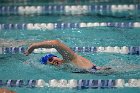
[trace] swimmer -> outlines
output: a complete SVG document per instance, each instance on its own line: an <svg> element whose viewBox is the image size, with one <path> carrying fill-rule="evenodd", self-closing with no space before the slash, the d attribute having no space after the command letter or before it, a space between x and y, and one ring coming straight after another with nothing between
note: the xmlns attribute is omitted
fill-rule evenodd
<svg viewBox="0 0 140 93"><path fill-rule="evenodd" d="M62 55L63 59L59 58L55 55L51 54L48 54L43 57L40 60L42 65L43 64L49 64L57 66L61 65L66 62L71 62L77 67L81 69L83 69L87 72L91 73L95 73L98 70L108 70L112 68L106 67L99 67L97 66L89 60L77 54L67 46L59 41L60 40L47 40L45 41L39 42L31 44L25 52L24 54L27 56L31 53L32 53L33 50L37 48L54 48Z"/></svg>

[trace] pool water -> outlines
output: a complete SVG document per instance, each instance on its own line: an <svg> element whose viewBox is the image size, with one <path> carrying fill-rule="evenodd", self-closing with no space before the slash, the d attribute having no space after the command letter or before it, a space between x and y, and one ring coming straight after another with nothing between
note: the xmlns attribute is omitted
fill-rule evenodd
<svg viewBox="0 0 140 93"><path fill-rule="evenodd" d="M1 72L0 79L4 80L13 79L22 79L26 80L33 79L42 79L48 82L49 80L54 79L75 79L79 80L80 79L116 79L120 78L124 79L139 78L140 75L139 70L139 65L140 57L137 55L125 55L121 54L105 53L77 53L89 59L99 66L109 66L115 69L117 72L111 74L106 76L107 75L99 74L80 74L72 73L68 71L61 70L61 69L50 66L45 65L41 65L39 62L40 57L44 55L45 54L31 54L31 55L27 57L22 54L12 54L0 55L1 65L0 74ZM1 34L4 39L7 40L13 41L20 40L28 41L28 40L32 42L45 40L56 39L60 40L64 43L71 47L78 46L125 46L123 45L130 46L138 46L140 42L139 38L140 38L136 33L139 33L138 29L130 29L110 28L86 28L82 29L66 29L62 30L42 31L28 31L24 30L20 31L13 30L15 31L2 31ZM89 93L95 91L99 92L100 93L104 91L102 90L91 90L93 89L86 90L82 90L64 89L62 90L58 88L56 89L52 88L32 89L12 88L18 92L23 93L28 92L43 93L50 92L48 91L56 92L60 93L68 91L73 93L74 92L81 92L88 91ZM128 88L123 88L125 89L108 90L104 90L112 93L113 91L118 92L122 91L127 92ZM133 91L133 88L131 88L130 91ZM60 56L57 52L56 54ZM16 35L16 37L12 36ZM139 92L139 89L135 89L138 90Z"/></svg>
<svg viewBox="0 0 140 93"><path fill-rule="evenodd" d="M103 53L77 52L78 54L83 56L99 66L107 66L112 67L115 71L110 74L95 74L83 73L85 74L79 73L73 73L69 71L51 66L45 65L41 65L38 60L45 54L33 54L26 56L23 54L0 54L0 80L7 80L11 79L16 80L20 79L27 80L33 79L37 80L38 79L42 79L47 82L52 79L67 79L65 80L74 79L78 80L81 79L127 79L132 79L130 78L139 79L140 77L140 55L129 55L110 53ZM33 31L25 30L0 30L0 38L1 42L0 46L8 46L6 45L12 46L19 45L20 41L24 42L23 46L27 47L29 45L33 42L40 42L38 41L57 39L64 43L70 47L80 47L105 46L103 47L110 46L120 46L118 47L127 46L140 46L140 33L139 28L126 28L106 27L96 27L92 28L87 28L65 29L43 30L31 30ZM41 15L35 16L18 16L12 15L14 16L0 16L0 23L26 23L61 22L112 22L116 22L120 21L125 22L135 22L136 20L140 20L140 18L130 18L132 19L126 18L115 18L104 16L94 16L90 15L64 16L58 16L52 15L45 16ZM105 92L110 93L132 93L132 92L136 93L140 93L140 88L129 88L107 89L86 89L81 90L65 88L51 88L45 87L47 88L10 88L18 93L67 93L65 92L71 93L75 93L79 92L84 93L84 92L91 93L95 92L97 93L101 93ZM54 53L60 57L62 56L57 53ZM1 41L10 43L11 44L6 44Z"/></svg>

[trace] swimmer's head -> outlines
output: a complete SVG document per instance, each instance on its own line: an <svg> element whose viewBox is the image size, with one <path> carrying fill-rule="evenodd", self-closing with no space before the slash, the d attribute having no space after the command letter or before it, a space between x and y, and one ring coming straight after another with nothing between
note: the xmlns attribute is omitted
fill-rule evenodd
<svg viewBox="0 0 140 93"><path fill-rule="evenodd" d="M49 63L50 64L54 65L58 65L62 63L62 59L61 59L56 56L52 54L46 54L45 56L40 59L41 64L45 64L45 65Z"/></svg>

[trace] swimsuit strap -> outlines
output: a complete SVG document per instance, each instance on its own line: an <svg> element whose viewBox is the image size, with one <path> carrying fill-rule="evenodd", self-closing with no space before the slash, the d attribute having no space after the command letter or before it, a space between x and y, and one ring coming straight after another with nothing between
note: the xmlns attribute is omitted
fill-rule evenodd
<svg viewBox="0 0 140 93"><path fill-rule="evenodd" d="M97 70L96 66L94 64L93 67L90 69L94 69Z"/></svg>
<svg viewBox="0 0 140 93"><path fill-rule="evenodd" d="M90 73L95 73L97 70L96 66L94 64L92 68L87 71Z"/></svg>

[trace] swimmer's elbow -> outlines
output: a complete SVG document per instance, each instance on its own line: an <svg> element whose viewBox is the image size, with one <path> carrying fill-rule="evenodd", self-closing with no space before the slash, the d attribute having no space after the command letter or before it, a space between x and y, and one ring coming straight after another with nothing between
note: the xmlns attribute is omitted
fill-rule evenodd
<svg viewBox="0 0 140 93"><path fill-rule="evenodd" d="M52 41L55 43L53 44L60 44L60 42L61 41L57 40Z"/></svg>
<svg viewBox="0 0 140 93"><path fill-rule="evenodd" d="M30 46L30 48L36 48L37 46L37 44L36 43L32 43Z"/></svg>
<svg viewBox="0 0 140 93"><path fill-rule="evenodd" d="M58 40L52 40L53 45L59 45L60 43L60 41Z"/></svg>

